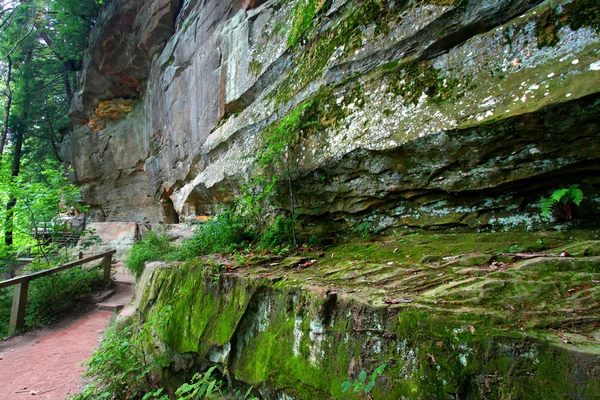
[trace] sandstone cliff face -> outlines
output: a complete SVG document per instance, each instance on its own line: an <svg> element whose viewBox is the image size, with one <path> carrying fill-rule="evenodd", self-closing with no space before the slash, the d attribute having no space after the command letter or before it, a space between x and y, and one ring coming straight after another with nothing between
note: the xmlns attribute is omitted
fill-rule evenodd
<svg viewBox="0 0 600 400"><path fill-rule="evenodd" d="M583 210L589 217L598 207L598 175L600 152L600 38L599 7L595 1L485 0L359 1L339 0L253 1L227 0L134 0L111 3L105 10L92 39L72 113L77 126L64 148L84 188L85 199L94 206L97 220L177 220L214 212L217 204L228 201L250 175L261 172L251 160L286 115L301 113L302 127L289 158L298 210L308 228L331 230L343 229L367 223L372 231L393 227L531 228L541 223L537 201L554 189L578 182L586 194Z"/></svg>

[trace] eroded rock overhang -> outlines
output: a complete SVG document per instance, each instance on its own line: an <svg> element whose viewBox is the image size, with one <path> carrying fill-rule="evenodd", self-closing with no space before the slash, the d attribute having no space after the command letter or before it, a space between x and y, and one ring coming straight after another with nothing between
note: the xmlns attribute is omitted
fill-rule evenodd
<svg viewBox="0 0 600 400"><path fill-rule="evenodd" d="M216 207L230 198L252 171L252 156L279 119L308 101L312 104L304 114L312 126L303 132L293 154L293 173L299 210L307 222L334 221L324 229L339 229L369 220L375 230L397 226L493 228L531 228L540 223L536 201L555 187L581 182L588 194L587 214L597 209L597 169L599 153L598 82L600 75L600 37L594 21L589 17L590 1L544 1L354 2L341 0L330 2L279 1L256 2L212 1L182 3L173 34L162 49L147 51L145 84L134 89L140 98L130 113L94 132L82 125L74 134L76 170L92 199L109 219L121 219L131 207L129 200L119 200L127 183L136 185L140 217L171 220L214 212ZM89 162L99 153L112 156L118 166ZM89 53L97 65L103 55ZM129 148L121 157L119 147Z"/></svg>

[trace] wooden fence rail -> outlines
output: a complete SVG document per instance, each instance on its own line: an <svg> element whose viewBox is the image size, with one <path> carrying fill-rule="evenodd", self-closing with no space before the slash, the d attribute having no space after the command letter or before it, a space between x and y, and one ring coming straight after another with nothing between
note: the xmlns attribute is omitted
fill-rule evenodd
<svg viewBox="0 0 600 400"><path fill-rule="evenodd" d="M9 335L13 334L24 325L25 319L25 312L27 299L27 295L30 281L36 279L91 262L97 260L102 259L101 265L104 269L104 281L108 283L110 279L110 273L112 261L112 257L116 252L116 250L112 250L67 263L57 267L17 277L0 282L0 289L15 285L14 291L9 328Z"/></svg>

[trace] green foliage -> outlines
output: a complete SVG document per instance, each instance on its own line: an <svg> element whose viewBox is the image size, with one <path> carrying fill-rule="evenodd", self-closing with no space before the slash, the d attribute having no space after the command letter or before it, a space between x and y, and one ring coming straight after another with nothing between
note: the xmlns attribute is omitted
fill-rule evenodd
<svg viewBox="0 0 600 400"><path fill-rule="evenodd" d="M323 1L311 0L300 0L297 4L294 13L291 32L288 38L288 46L294 46L302 37L307 30L311 28L313 19L323 4Z"/></svg>
<svg viewBox="0 0 600 400"><path fill-rule="evenodd" d="M217 367L213 366L204 373L196 373L192 378L190 383L185 383L176 390L177 400L196 400L213 398L212 395L217 394L221 398L225 397L226 390L224 387L223 381L214 377L213 374ZM250 387L243 396L237 391L233 393L233 398L239 400L258 400L258 398L252 396L252 387Z"/></svg>
<svg viewBox="0 0 600 400"><path fill-rule="evenodd" d="M562 188L554 191L550 198L544 198L540 199L541 215L549 219L551 212L557 221L568 221L573 219L574 205L579 206L584 197L583 193L578 184L574 184L566 188Z"/></svg>
<svg viewBox="0 0 600 400"><path fill-rule="evenodd" d="M35 242L31 234L41 229L53 231L57 234L68 229L69 218L85 211L85 207L79 205L80 195L80 188L68 182L66 175L56 161L46 160L35 166L31 165L24 167L22 172L16 179L11 179L7 169L0 170L0 204L6 204L11 197L17 200L15 207L9 213L5 207L0 207L0 221L4 221L3 230L11 229L14 241L10 248L5 245L4 240L0 241L0 269L16 256L29 250L38 255L42 255L50 251L49 246L41 241Z"/></svg>
<svg viewBox="0 0 600 400"><path fill-rule="evenodd" d="M374 387L376 383L376 378L381 375L387 366L387 364L383 364L372 372L370 380L366 382L367 375L366 371L362 370L359 375L358 380L353 382L348 381L342 382L342 392L346 392L352 386L354 393L359 393L361 392L370 393Z"/></svg>
<svg viewBox="0 0 600 400"><path fill-rule="evenodd" d="M10 315L11 311L13 290L12 288L4 288L0 290L0 338L5 337L8 333L8 326L10 319Z"/></svg>
<svg viewBox="0 0 600 400"><path fill-rule="evenodd" d="M179 251L179 257L183 259L190 259L202 255L220 252L230 252L239 247L252 240L253 236L247 227L243 218L229 209L225 209L214 218L204 223L197 228L192 238L184 241Z"/></svg>
<svg viewBox="0 0 600 400"><path fill-rule="evenodd" d="M275 213L274 205L283 208L281 203L287 203L286 207L290 210L289 223L293 244L297 246L295 223L296 217L294 192L291 182L291 176L293 168L292 161L292 154L294 147L299 140L304 128L308 127L314 123L303 121L304 113L307 108L311 106L312 102L307 102L287 114L278 125L271 129L264 137L258 152L254 154L253 166L256 171L242 189L242 194L234 203L234 210L236 214L246 219L247 223L257 231L262 231L269 215ZM278 196L277 188L285 187L286 196ZM281 222L276 221L281 227Z"/></svg>
<svg viewBox="0 0 600 400"><path fill-rule="evenodd" d="M155 233L154 231L150 231L139 241L135 243L129 253L125 263L126 267L138 278L140 277L144 269L145 263L149 261L155 261L163 259L173 251L168 235L164 233Z"/></svg>
<svg viewBox="0 0 600 400"><path fill-rule="evenodd" d="M167 306L161 312L142 325L133 324L119 330L113 325L108 329L100 346L94 353L87 363L87 370L85 374L93 381L84 388L83 392L75 396L74 400L116 399L155 398L162 394L151 372L156 368L169 366L166 357L157 357L152 353L153 333L155 329L168 323L171 315L171 309Z"/></svg>
<svg viewBox="0 0 600 400"><path fill-rule="evenodd" d="M113 324L108 329L99 348L95 352L86 364L87 368L85 375L92 380L79 395L74 396L74 400L121 399L151 399L168 400L169 398L153 374L156 369L168 367L169 363L166 356L156 356L152 350L154 341L153 336L155 331L168 325L171 318L172 310L168 305L142 325L133 324L119 330ZM252 393L251 387L242 395L239 390L228 388L215 372L216 365L204 373L195 373L190 383L185 383L178 388L175 394L178 400L190 400L226 397L241 400L258 400Z"/></svg>
<svg viewBox="0 0 600 400"><path fill-rule="evenodd" d="M101 244L102 244L102 239L96 235L96 229L92 228L82 232L80 239L78 243L78 246L83 249L89 249Z"/></svg>
<svg viewBox="0 0 600 400"><path fill-rule="evenodd" d="M80 296L102 286L103 272L102 268L94 267L90 268L84 266L72 268L63 272L50 275L50 276L37 279L31 282L29 292L29 301L26 319L27 326L32 327L39 327L49 324L65 313L81 306L77 301Z"/></svg>
<svg viewBox="0 0 600 400"><path fill-rule="evenodd" d="M261 237L258 246L261 249L272 249L283 246L288 246L293 244L293 230L292 226L293 222L292 218L285 218L282 216L277 216L273 223L268 228Z"/></svg>
<svg viewBox="0 0 600 400"><path fill-rule="evenodd" d="M29 232L43 226L59 229L56 218L58 212L68 209L70 203L76 203L79 196L74 186L68 184L59 151L60 140L72 127L68 111L73 92L76 71L80 68L83 50L88 40L88 33L94 24L101 2L93 0L34 0L30 1L7 1L0 4L0 71L3 75L0 84L0 89L4 92L0 99L2 129L0 133L7 134L6 141L0 139L0 199L3 204L0 210L1 233L4 244L0 254L6 261L31 244Z"/></svg>
<svg viewBox="0 0 600 400"><path fill-rule="evenodd" d="M206 398L214 393L220 393L222 396L221 389L222 382L212 377L213 372L216 368L215 365L203 374L197 373L193 376L190 384L185 383L177 389L176 394L181 400L193 400Z"/></svg>
<svg viewBox="0 0 600 400"><path fill-rule="evenodd" d="M365 239L370 237L372 230L371 223L367 222L363 222L352 229L352 232L360 234L361 238Z"/></svg>

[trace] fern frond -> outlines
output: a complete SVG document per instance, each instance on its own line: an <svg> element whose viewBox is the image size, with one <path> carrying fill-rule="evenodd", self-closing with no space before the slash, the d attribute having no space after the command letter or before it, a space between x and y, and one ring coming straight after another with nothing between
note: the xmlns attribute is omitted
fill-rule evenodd
<svg viewBox="0 0 600 400"><path fill-rule="evenodd" d="M551 198L545 199L547 198L542 198L540 201L541 211L541 215L546 218L549 218L553 205L557 202L553 199Z"/></svg>
<svg viewBox="0 0 600 400"><path fill-rule="evenodd" d="M575 205L579 206L584 197L582 190L577 187L580 185L573 185L569 188L570 192L570 196L572 201Z"/></svg>
<svg viewBox="0 0 600 400"><path fill-rule="evenodd" d="M563 201L564 196L568 193L570 189L568 188L563 188L558 190L556 190L551 196L551 200L552 198L555 202L559 202L568 200L568 198L565 198Z"/></svg>

